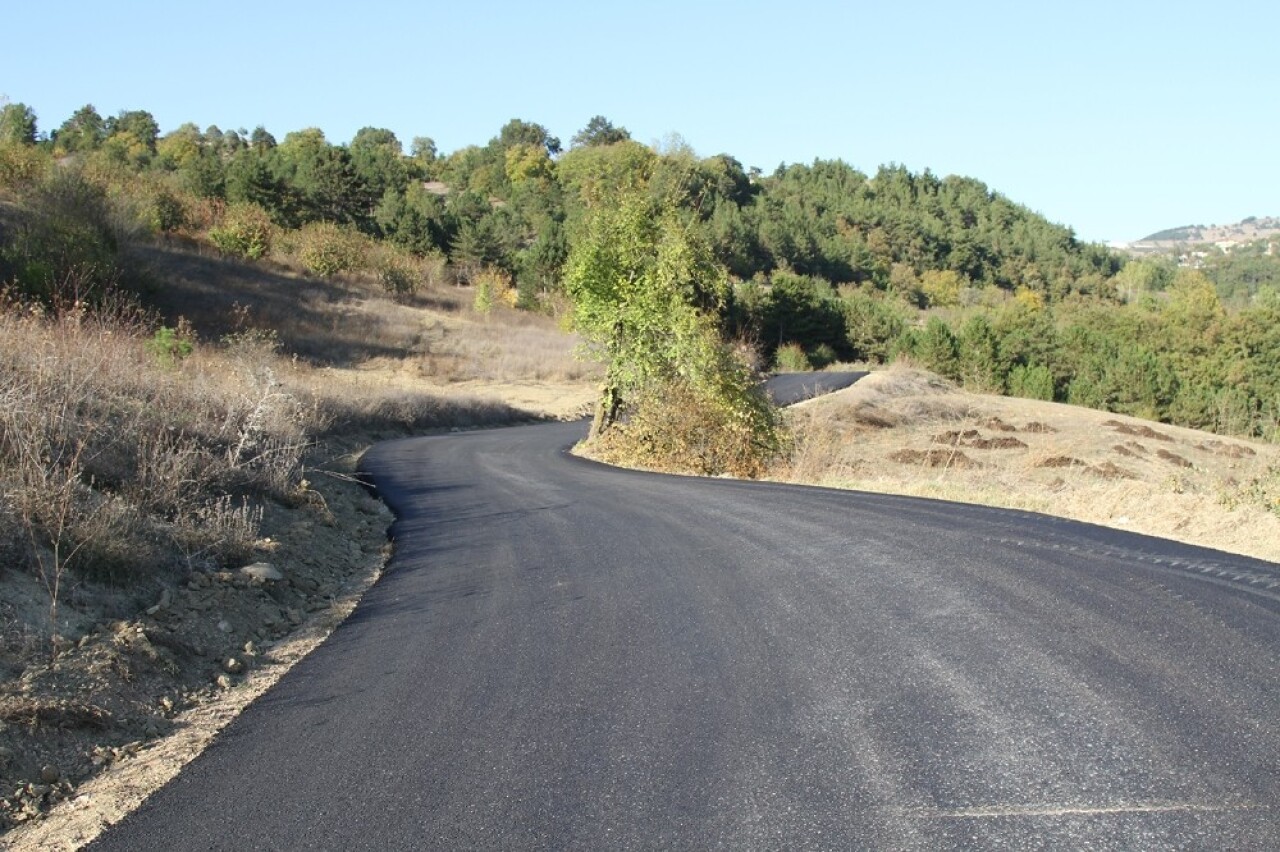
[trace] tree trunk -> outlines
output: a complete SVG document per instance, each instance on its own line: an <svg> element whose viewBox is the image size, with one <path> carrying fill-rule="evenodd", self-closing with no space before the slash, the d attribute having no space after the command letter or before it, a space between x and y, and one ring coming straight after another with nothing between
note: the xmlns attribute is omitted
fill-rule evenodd
<svg viewBox="0 0 1280 852"><path fill-rule="evenodd" d="M593 440L599 437L615 423L621 404L621 398L618 386L613 381L607 381L603 387L597 403L595 415L588 439Z"/></svg>

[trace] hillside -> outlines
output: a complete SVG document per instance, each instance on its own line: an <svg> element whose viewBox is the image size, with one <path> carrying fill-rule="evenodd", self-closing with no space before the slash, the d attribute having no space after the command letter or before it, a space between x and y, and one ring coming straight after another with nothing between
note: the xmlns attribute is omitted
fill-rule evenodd
<svg viewBox="0 0 1280 852"><path fill-rule="evenodd" d="M1280 217L1249 217L1239 222L1226 225L1191 225L1159 231L1134 242L1130 246L1149 245L1158 245L1171 247L1175 245L1188 246L1207 243L1245 243L1280 235Z"/></svg>
<svg viewBox="0 0 1280 852"><path fill-rule="evenodd" d="M774 474L786 481L919 496L1027 510L1128 530L1280 562L1280 446L1236 439L1063 404L966 392L932 374L914 369L892 368L876 372L847 390L803 404L793 413L798 443L793 459Z"/></svg>

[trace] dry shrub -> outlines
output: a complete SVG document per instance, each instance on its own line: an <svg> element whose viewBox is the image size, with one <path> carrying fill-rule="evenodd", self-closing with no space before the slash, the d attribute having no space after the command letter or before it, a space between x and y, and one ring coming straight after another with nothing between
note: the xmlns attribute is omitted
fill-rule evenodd
<svg viewBox="0 0 1280 852"><path fill-rule="evenodd" d="M0 143L0 189L21 191L38 182L44 177L51 164L49 156L34 146L29 145Z"/></svg>
<svg viewBox="0 0 1280 852"><path fill-rule="evenodd" d="M400 296L410 296L418 292L426 283L424 272L424 265L407 252L388 243L378 242L371 246L368 258L368 266L385 292Z"/></svg>
<svg viewBox="0 0 1280 852"><path fill-rule="evenodd" d="M990 438L985 438L976 430L953 430L932 436L932 442L954 446L962 446L967 448L989 450L1025 449L1028 445L1016 438L1009 436Z"/></svg>
<svg viewBox="0 0 1280 852"><path fill-rule="evenodd" d="M497 308L494 322L471 324L426 344L421 360L425 374L451 381L485 380L508 381L573 381L596 378L601 374L599 365L576 356L577 338L565 334L556 327L553 319L526 312Z"/></svg>
<svg viewBox="0 0 1280 852"><path fill-rule="evenodd" d="M1247 446L1214 440L1210 440L1197 445L1198 449L1218 455L1235 459L1241 459L1256 456L1256 451Z"/></svg>
<svg viewBox="0 0 1280 852"><path fill-rule="evenodd" d="M1110 480L1129 479L1137 479L1135 474L1109 461L1089 468L1090 472L1104 479Z"/></svg>
<svg viewBox="0 0 1280 852"><path fill-rule="evenodd" d="M465 428L504 425L536 419L534 415L498 401L464 396L441 396L423 392L405 392L394 394L373 390L363 392L352 389L341 395L329 394L322 398L319 405L329 424L328 430L335 432L353 432L369 434L407 434L443 427L460 427Z"/></svg>
<svg viewBox="0 0 1280 852"><path fill-rule="evenodd" d="M36 569L55 603L69 574L129 585L182 567L224 565L250 556L255 546L263 496L288 501L300 492L302 454L318 424L317 415L283 388L270 370L275 350L257 345L232 346L226 354L197 356L168 368L146 350L148 327L134 314L91 314L83 309L51 316L31 309L0 313L0 481L5 499L0 525L17 523Z"/></svg>
<svg viewBox="0 0 1280 852"><path fill-rule="evenodd" d="M792 438L789 456L770 474L783 479L804 482L821 482L836 476L850 473L853 466L846 462L844 452L852 439L851 432L844 427L842 414L848 409L792 409L789 414Z"/></svg>
<svg viewBox="0 0 1280 852"><path fill-rule="evenodd" d="M313 222L302 227L293 237L291 247L298 260L308 273L321 277L329 277L343 273L364 269L369 248L369 241L356 231L328 222Z"/></svg>
<svg viewBox="0 0 1280 852"><path fill-rule="evenodd" d="M745 421L726 408L710 404L686 383L674 380L656 386L641 394L623 422L615 424L591 443L592 454L605 461L621 465L700 475L728 475L746 478L760 477L784 447L764 438Z"/></svg>
<svg viewBox="0 0 1280 852"><path fill-rule="evenodd" d="M232 204L227 207L218 223L208 231L208 238L219 251L231 255L255 260L264 257L270 252L276 230L269 213L257 204L245 202Z"/></svg>
<svg viewBox="0 0 1280 852"><path fill-rule="evenodd" d="M890 429L902 425L904 419L891 409L870 402L860 401L856 404L837 409L834 415L838 420L860 426L864 426L876 429Z"/></svg>

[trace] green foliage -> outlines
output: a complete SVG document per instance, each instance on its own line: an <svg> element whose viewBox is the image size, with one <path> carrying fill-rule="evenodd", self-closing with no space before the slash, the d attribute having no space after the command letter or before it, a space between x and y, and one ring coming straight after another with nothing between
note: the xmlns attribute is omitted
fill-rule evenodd
<svg viewBox="0 0 1280 852"><path fill-rule="evenodd" d="M1028 366L1016 365L1010 373L1008 380L1009 393L1014 396L1049 401L1054 400L1054 387L1053 376L1047 367L1036 365Z"/></svg>
<svg viewBox="0 0 1280 852"><path fill-rule="evenodd" d="M0 146L11 145L32 146L36 141L36 114L30 107L21 103L8 103L0 107Z"/></svg>
<svg viewBox="0 0 1280 852"><path fill-rule="evenodd" d="M982 314L975 314L963 325L958 339L959 359L959 377L965 387L979 392L998 393L1004 389L1005 371L1002 366L999 350L999 340L988 318Z"/></svg>
<svg viewBox="0 0 1280 852"><path fill-rule="evenodd" d="M398 295L411 295L417 292L422 281L422 276L417 264L401 250L397 250L394 246L383 245L373 253L372 268L386 292Z"/></svg>
<svg viewBox="0 0 1280 852"><path fill-rule="evenodd" d="M949 379L957 380L961 379L961 368L959 342L947 323L938 317L934 316L929 318L923 330L915 335L911 354L927 368Z"/></svg>
<svg viewBox="0 0 1280 852"><path fill-rule="evenodd" d="M161 366L171 368L194 352L194 340L189 326L180 322L177 328L161 326L145 344L145 350L154 357Z"/></svg>
<svg viewBox="0 0 1280 852"><path fill-rule="evenodd" d="M822 369L834 363L838 360L838 356L835 350L830 346L824 343L819 343L810 350L807 354L810 365L815 369Z"/></svg>
<svg viewBox="0 0 1280 852"><path fill-rule="evenodd" d="M864 290L857 290L844 295L841 306L844 314L846 338L853 358L882 364L889 360L894 344L901 336L906 327L906 320L901 310L887 300Z"/></svg>
<svg viewBox="0 0 1280 852"><path fill-rule="evenodd" d="M629 133L624 127L616 127L605 117L598 115L591 118L586 126L572 137L570 146L574 148L610 145L631 139Z"/></svg>
<svg viewBox="0 0 1280 852"><path fill-rule="evenodd" d="M804 350L798 343L788 343L778 347L774 357L774 369L781 372L800 372L812 369L809 359Z"/></svg>
<svg viewBox="0 0 1280 852"><path fill-rule="evenodd" d="M846 333L844 313L836 293L829 283L820 279L779 270L771 278L760 316L759 337L768 345L781 345L794 342L804 347L825 346L842 350L846 348Z"/></svg>
<svg viewBox="0 0 1280 852"><path fill-rule="evenodd" d="M659 204L643 190L623 192L615 203L592 208L567 263L567 290L573 299L575 324L593 350L605 359L607 373L592 432L593 439L613 431L621 415L628 420L608 442L649 450L650 463L685 465L691 457L677 449L687 446L692 435L680 436L677 424L662 425L675 397L682 398L696 415L699 472L755 473L782 445L781 427L775 411L746 370L719 336L717 312L724 306L728 292L727 277L709 250L669 204Z"/></svg>
<svg viewBox="0 0 1280 852"><path fill-rule="evenodd" d="M254 203L241 202L228 205L220 223L209 231L209 239L221 252L250 259L258 259L267 255L271 249L275 228L267 211Z"/></svg>
<svg viewBox="0 0 1280 852"><path fill-rule="evenodd" d="M510 304L515 301L511 289L509 279L499 270L492 268L484 268L473 278L474 295L473 306L475 311L480 314L486 316L490 314L495 304L502 302Z"/></svg>
<svg viewBox="0 0 1280 852"><path fill-rule="evenodd" d="M24 193L22 211L2 248L4 265L22 293L47 303L71 289L71 300L85 299L118 281L122 269L119 259L118 229L120 218L103 189L90 181L80 170L63 167L52 171Z"/></svg>
<svg viewBox="0 0 1280 852"><path fill-rule="evenodd" d="M935 307L952 307L960 304L963 290L967 287L968 283L964 276L951 269L943 270L925 270L920 279L920 287L928 306Z"/></svg>
<svg viewBox="0 0 1280 852"><path fill-rule="evenodd" d="M91 103L76 111L53 135L56 149L68 154L93 151L101 146L106 137L106 124Z"/></svg>
<svg viewBox="0 0 1280 852"><path fill-rule="evenodd" d="M0 143L0 190L24 191L37 182L47 171L50 165L49 158L46 153L34 146Z"/></svg>
<svg viewBox="0 0 1280 852"><path fill-rule="evenodd" d="M121 244L140 231L204 233L219 249L238 256L292 255L314 275L369 269L391 293L412 293L427 272L449 261L454 279L468 283L492 269L504 282L479 300L540 310L561 287L594 292L577 300L576 319L597 347L618 364L610 384L614 415L629 419L653 387L709 387L689 363L720 364L705 343L726 332L759 345L761 360L816 365L835 358L882 362L901 351L972 388L1059 399L1201 427L1271 438L1280 415L1280 262L1266 242L1208 255L1198 271L1156 258L1124 261L992 191L979 181L887 166L868 176L837 160L781 167L770 176L747 170L728 153L701 158L678 136L659 146L644 145L596 115L561 155L559 140L539 123L512 119L487 143L441 155L429 138L416 138L409 156L389 129L363 127L347 146L331 144L317 128L290 133L280 145L262 126L249 133L185 124L163 136L150 112L130 110L105 120L88 104L37 145L33 113L11 104L0 115L0 186L22 198L22 212L6 221L0 276L45 301L105 286L121 276ZM940 309L941 315L920 326L914 308ZM726 272L738 279L731 296Z"/></svg>

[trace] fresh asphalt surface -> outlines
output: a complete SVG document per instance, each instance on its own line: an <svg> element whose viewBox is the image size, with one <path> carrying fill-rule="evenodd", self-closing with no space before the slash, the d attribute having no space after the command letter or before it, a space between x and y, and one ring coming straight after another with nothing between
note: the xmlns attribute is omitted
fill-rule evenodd
<svg viewBox="0 0 1280 852"><path fill-rule="evenodd" d="M1036 515L912 499L759 483L670 477L609 469L565 454L584 424L554 424L397 441L373 447L362 463L396 513L394 559L347 623L227 728L210 749L93 848L105 850L272 849L839 849L1280 849L1280 568L1271 564Z"/></svg>

